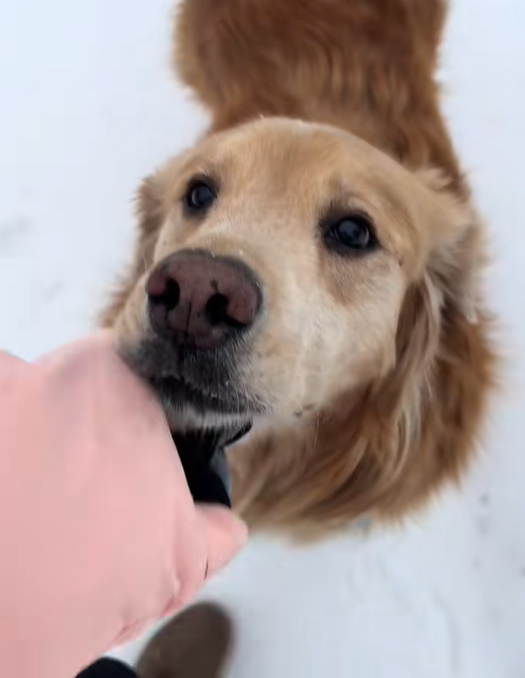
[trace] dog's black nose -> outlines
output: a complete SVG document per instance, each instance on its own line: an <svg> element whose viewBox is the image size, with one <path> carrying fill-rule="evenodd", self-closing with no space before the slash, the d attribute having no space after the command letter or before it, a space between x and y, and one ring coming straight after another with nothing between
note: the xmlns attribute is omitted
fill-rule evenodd
<svg viewBox="0 0 525 678"><path fill-rule="evenodd" d="M251 327L260 312L262 299L260 286L252 270L242 262L233 258L214 256L208 252L196 250L185 250L171 255L158 264L149 277L146 287L149 301L149 312L152 325L157 333L178 344L188 343L199 349L210 349L220 347L230 336Z"/></svg>

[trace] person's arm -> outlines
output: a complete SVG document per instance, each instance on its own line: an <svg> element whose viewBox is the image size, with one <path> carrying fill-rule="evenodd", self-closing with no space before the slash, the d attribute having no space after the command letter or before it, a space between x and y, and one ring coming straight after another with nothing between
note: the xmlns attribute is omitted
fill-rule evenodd
<svg viewBox="0 0 525 678"><path fill-rule="evenodd" d="M227 562L246 539L245 527L226 508L194 506L160 403L150 391L123 364L113 349L110 334L103 333L58 351L34 366L0 353L0 655L3 674L19 678L70 678L99 654L139 633L148 623L179 608L192 597L207 577Z"/></svg>

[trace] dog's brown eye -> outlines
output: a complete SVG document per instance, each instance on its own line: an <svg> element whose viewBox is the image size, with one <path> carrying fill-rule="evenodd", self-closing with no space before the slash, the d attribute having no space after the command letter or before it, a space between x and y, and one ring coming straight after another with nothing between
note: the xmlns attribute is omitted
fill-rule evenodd
<svg viewBox="0 0 525 678"><path fill-rule="evenodd" d="M185 203L188 209L192 212L199 212L205 210L212 204L216 197L215 191L211 185L203 181L198 181L191 184L185 196Z"/></svg>
<svg viewBox="0 0 525 678"><path fill-rule="evenodd" d="M339 250L345 250L357 252L363 252L373 249L377 243L375 239L370 225L367 219L359 215L345 217L332 222L325 231L325 236L327 243L332 247Z"/></svg>

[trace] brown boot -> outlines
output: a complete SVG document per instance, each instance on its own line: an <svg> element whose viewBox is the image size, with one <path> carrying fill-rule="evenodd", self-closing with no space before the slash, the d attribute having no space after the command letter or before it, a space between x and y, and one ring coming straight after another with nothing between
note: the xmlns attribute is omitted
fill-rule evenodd
<svg viewBox="0 0 525 678"><path fill-rule="evenodd" d="M174 618L155 635L146 647L138 662L136 670L139 678L218 678L227 661L232 641L232 623L226 612L216 604L202 603L189 608Z"/></svg>

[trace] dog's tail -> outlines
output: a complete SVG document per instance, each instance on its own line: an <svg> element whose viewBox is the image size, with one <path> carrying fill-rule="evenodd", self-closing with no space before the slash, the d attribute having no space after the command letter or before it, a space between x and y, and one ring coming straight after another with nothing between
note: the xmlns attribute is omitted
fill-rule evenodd
<svg viewBox="0 0 525 678"><path fill-rule="evenodd" d="M447 7L447 0L183 0L175 21L174 64L183 81L193 89L212 114L215 128L225 127L259 115L281 115L329 121L331 110L341 111L342 107L365 108L422 105L425 89L431 90L437 50ZM417 90L417 101L411 101ZM392 116L401 111L391 111Z"/></svg>

